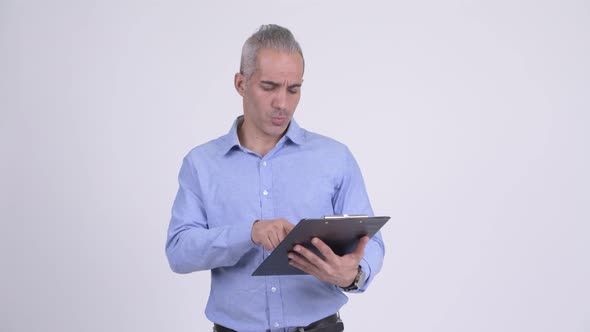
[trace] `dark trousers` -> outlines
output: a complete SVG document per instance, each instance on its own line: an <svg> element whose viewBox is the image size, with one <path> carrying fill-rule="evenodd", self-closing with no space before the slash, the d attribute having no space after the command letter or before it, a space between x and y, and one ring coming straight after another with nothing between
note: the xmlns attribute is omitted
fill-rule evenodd
<svg viewBox="0 0 590 332"><path fill-rule="evenodd" d="M306 332L340 332L344 331L344 326L342 321L338 313L333 315L332 315L314 322L307 326L289 329L289 331ZM218 324L214 324L213 332L239 332L232 329L227 328ZM271 330L266 330L267 332Z"/></svg>

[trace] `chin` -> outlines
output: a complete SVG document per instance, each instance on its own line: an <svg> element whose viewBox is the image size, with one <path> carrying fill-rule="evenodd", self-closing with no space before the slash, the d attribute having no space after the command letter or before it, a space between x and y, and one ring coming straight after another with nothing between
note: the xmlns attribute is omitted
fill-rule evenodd
<svg viewBox="0 0 590 332"><path fill-rule="evenodd" d="M287 126L282 127L272 126L274 127L267 131L267 134L270 136L279 138L282 137L285 132L286 132Z"/></svg>
<svg viewBox="0 0 590 332"><path fill-rule="evenodd" d="M286 130L275 130L271 132L270 135L277 138L281 138L284 135L285 131Z"/></svg>

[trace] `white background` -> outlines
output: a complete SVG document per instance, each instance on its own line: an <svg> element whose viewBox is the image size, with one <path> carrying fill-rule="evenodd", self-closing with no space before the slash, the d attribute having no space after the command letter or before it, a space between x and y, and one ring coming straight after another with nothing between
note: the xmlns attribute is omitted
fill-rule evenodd
<svg viewBox="0 0 590 332"><path fill-rule="evenodd" d="M347 143L361 165L376 214L393 216L382 232L387 245L384 269L365 294L352 296L342 313L348 331L410 331L414 332L501 331L590 331L590 4L586 1L406 1L347 3L340 1L0 1L0 221L0 331L208 331L211 325L203 315L209 287L209 272L175 275L169 270L164 253L164 242L181 159L192 147L226 133L241 110L241 101L232 84L243 41L263 23L277 23L290 28L302 45L307 62L303 95L296 117L301 126Z"/></svg>

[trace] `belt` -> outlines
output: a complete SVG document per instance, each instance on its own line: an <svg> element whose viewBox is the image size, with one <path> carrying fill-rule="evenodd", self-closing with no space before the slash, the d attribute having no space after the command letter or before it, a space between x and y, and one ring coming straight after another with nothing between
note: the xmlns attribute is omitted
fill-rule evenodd
<svg viewBox="0 0 590 332"><path fill-rule="evenodd" d="M328 325L334 325L334 330L330 329L329 331L333 331L335 332L339 331L343 331L343 324L340 318L338 313L332 315L319 320L312 323L304 327L295 328L295 331L310 332L319 331L324 331L319 329ZM236 330L230 329L221 325L214 323L215 331L220 332L237 332ZM270 330L266 330L266 332L270 332Z"/></svg>

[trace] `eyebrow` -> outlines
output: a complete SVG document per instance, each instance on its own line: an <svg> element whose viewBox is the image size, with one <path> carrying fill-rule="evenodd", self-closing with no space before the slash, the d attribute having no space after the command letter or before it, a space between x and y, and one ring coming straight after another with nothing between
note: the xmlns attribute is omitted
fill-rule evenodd
<svg viewBox="0 0 590 332"><path fill-rule="evenodd" d="M272 81L261 80L260 83L273 86L279 86L282 84ZM297 84L292 84L287 87L289 88L294 88L301 87L302 85L302 83L295 83Z"/></svg>

